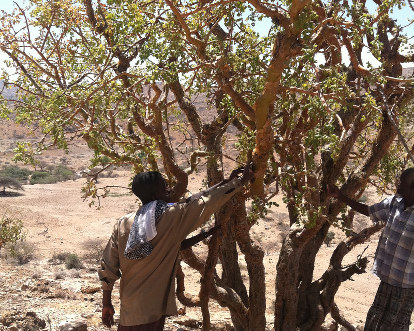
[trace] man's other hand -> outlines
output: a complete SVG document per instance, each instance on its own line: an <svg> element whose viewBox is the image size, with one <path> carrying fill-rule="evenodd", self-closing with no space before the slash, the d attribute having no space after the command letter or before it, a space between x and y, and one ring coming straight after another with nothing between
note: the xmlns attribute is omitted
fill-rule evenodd
<svg viewBox="0 0 414 331"><path fill-rule="evenodd" d="M102 322L106 327L111 328L112 325L114 325L114 319L113 317L115 313L115 311L112 305L104 305L102 309Z"/></svg>
<svg viewBox="0 0 414 331"><path fill-rule="evenodd" d="M243 173L240 179L243 184L246 184L247 182L255 180L254 179L254 174L252 166L252 162L250 162L244 167L243 172Z"/></svg>

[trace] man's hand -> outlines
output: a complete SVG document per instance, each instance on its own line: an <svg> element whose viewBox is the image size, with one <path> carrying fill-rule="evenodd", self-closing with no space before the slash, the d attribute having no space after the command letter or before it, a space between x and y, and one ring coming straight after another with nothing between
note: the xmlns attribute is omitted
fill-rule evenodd
<svg viewBox="0 0 414 331"><path fill-rule="evenodd" d="M102 322L106 327L111 328L112 325L114 325L114 320L113 315L114 317L115 312L114 308L112 304L108 305L104 305L102 309Z"/></svg>
<svg viewBox="0 0 414 331"><path fill-rule="evenodd" d="M232 179L237 177L237 176L243 172L244 167L240 167L232 171L228 179L228 180L232 180Z"/></svg>
<svg viewBox="0 0 414 331"><path fill-rule="evenodd" d="M243 172L243 173L240 179L242 183L242 184L246 184L247 182L255 180L254 179L254 174L252 166L252 162L250 162L244 167Z"/></svg>
<svg viewBox="0 0 414 331"><path fill-rule="evenodd" d="M329 184L328 186L327 184L327 191L326 191L328 195L337 199L343 202L350 207L356 211L366 216L369 216L369 209L368 205L359 202L352 198L350 198L343 194L337 186L333 184Z"/></svg>

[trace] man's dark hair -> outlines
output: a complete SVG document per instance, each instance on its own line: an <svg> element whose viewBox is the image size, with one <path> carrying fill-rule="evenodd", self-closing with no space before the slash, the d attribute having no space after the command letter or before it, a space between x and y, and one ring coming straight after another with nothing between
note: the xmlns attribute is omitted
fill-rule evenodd
<svg viewBox="0 0 414 331"><path fill-rule="evenodd" d="M406 182L412 188L414 188L414 167L410 167L412 168L407 168L407 169L403 171L400 177L400 181L402 182Z"/></svg>
<svg viewBox="0 0 414 331"><path fill-rule="evenodd" d="M133 179L132 186L132 190L135 195L143 202L148 202L152 200L153 195L155 195L159 189L159 187L164 181L162 175L157 171L151 171L149 172L143 172L136 175Z"/></svg>

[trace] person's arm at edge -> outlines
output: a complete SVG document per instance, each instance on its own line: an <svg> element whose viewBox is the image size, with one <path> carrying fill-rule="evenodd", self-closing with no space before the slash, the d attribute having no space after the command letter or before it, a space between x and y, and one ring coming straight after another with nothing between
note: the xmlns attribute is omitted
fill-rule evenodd
<svg viewBox="0 0 414 331"><path fill-rule="evenodd" d="M254 175L251 164L247 164L244 168L239 168L233 171L230 175L228 179L225 179L221 182L201 192L201 197L197 193L197 198L207 199L205 200L212 202L213 205L219 201L220 205L222 205L226 202L247 183L252 180ZM242 172L242 176L238 177L238 174ZM221 195L217 194L214 194L221 191ZM212 214L211 211L206 214Z"/></svg>
<svg viewBox="0 0 414 331"><path fill-rule="evenodd" d="M239 178L242 184L243 185L253 178L253 172L251 168L251 164L249 164L244 167L236 168L238 169L233 170L229 177L230 178L225 179L218 183L198 193L194 194L190 197L191 200L195 200L207 195L218 187L223 185L238 177L240 173L244 174Z"/></svg>
<svg viewBox="0 0 414 331"><path fill-rule="evenodd" d="M331 196L343 202L354 210L366 216L369 216L369 209L368 205L359 202L344 195L337 186L336 186L332 184L327 186L327 193Z"/></svg>

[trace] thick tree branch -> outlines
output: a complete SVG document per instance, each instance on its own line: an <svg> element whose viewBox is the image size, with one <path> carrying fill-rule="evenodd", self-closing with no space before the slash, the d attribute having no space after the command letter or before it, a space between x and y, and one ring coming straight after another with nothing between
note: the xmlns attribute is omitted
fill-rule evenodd
<svg viewBox="0 0 414 331"><path fill-rule="evenodd" d="M261 1L255 0L248 0L248 1L258 12L263 14L267 16L268 17L275 19L279 24L285 28L288 28L289 24L289 19L279 11L266 7Z"/></svg>

